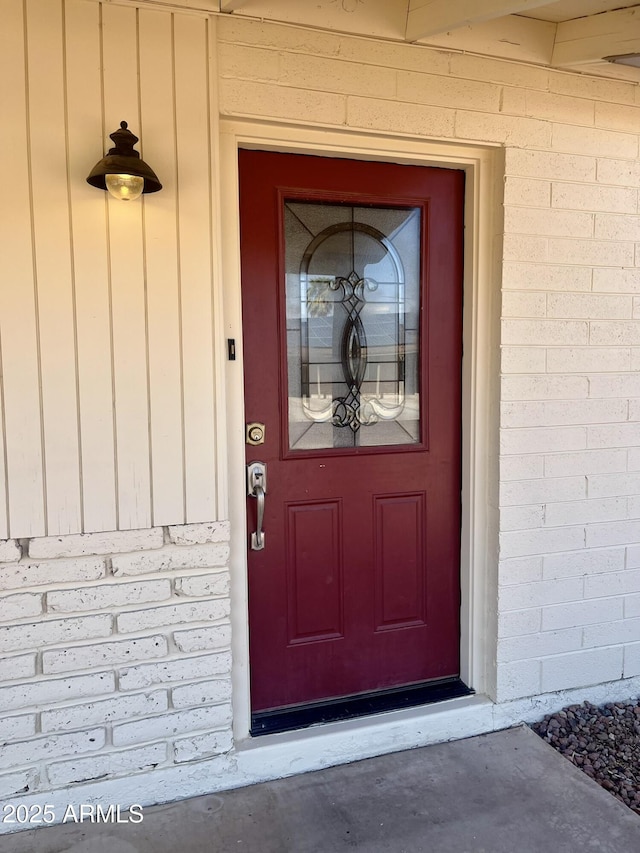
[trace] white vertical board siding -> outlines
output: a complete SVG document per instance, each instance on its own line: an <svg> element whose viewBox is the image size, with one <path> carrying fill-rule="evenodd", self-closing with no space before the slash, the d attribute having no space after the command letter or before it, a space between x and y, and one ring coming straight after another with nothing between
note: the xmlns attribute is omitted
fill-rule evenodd
<svg viewBox="0 0 640 853"><path fill-rule="evenodd" d="M160 177L164 187L145 208L146 263L149 361L149 389L153 494L153 524L168 524L185 517L183 489L173 486L183 481L183 424L180 310L180 270L178 260L177 233L175 123L173 104L173 22L171 17L162 12L139 10L139 27L141 107L142 114L141 131L144 155Z"/></svg>
<svg viewBox="0 0 640 853"><path fill-rule="evenodd" d="M151 525L151 489L149 459L149 424L147 365L145 238L143 227L144 202L138 204L121 202L108 196L109 238L114 361L114 395L115 399L118 520L118 527L124 529L147 527ZM137 12L136 8L103 4L104 117L107 134L113 132L123 120L127 121L132 132L139 136L140 116L139 93L136 83L138 75L138 47Z"/></svg>
<svg viewBox="0 0 640 853"><path fill-rule="evenodd" d="M27 7L27 55L30 101L30 137L33 219L39 339L40 344L47 528L49 534L71 533L81 527L78 412L76 373L76 346L73 273L71 264L69 204L66 144L62 14L63 10L61 0L31 0Z"/></svg>
<svg viewBox="0 0 640 853"><path fill-rule="evenodd" d="M12 119L11 131L3 136L3 203L0 207L0 254L2 258L2 270L0 274L0 341L2 348L3 391L5 436L7 459L7 489L0 489L0 528L5 536L15 529L22 536L44 533L45 525L39 370L39 347L37 335L29 168L28 107L25 96L27 89L23 8L22 0L7 0L3 5L0 32L0 74L3 112ZM66 181L63 177L60 185L64 204ZM9 530L4 503L8 493Z"/></svg>
<svg viewBox="0 0 640 853"><path fill-rule="evenodd" d="M215 412L217 460L228 459L226 440L226 425L228 414L226 405L222 402L227 400L226 387L226 369L227 349L222 323L218 326L220 333L215 335L216 318L224 318L224 298L223 287L216 284L223 281L222 268L222 250L216 251L217 246L222 247L222 217L223 207L221 183L221 148L220 123L218 100L218 44L217 17L208 18L209 101L211 112L210 120L211 136L211 162L212 232L211 230L214 335L213 347L214 363L214 380L216 391L214 398ZM222 508L226 506L228 490L229 469L228 465L219 463L216 467L216 518L226 514ZM226 317L225 323L230 324L230 318Z"/></svg>
<svg viewBox="0 0 640 853"><path fill-rule="evenodd" d="M209 127L210 121L208 42L207 21L196 17L175 16L175 74L179 225L179 251L182 280L182 328L184 376L186 495L187 518L202 521L216 516L214 405L212 287L212 264L211 255L212 213Z"/></svg>
<svg viewBox="0 0 640 853"><path fill-rule="evenodd" d="M3 149L9 205L4 205L0 242L3 265L0 287L0 353L2 368L0 435L0 538L114 530L217 519L215 397L212 300L211 151L208 23L205 16L72 0L9 0L3 5L2 52L3 105L13 121ZM121 203L85 184L86 174L111 145L108 136L124 119L141 141L137 148L157 172L165 189L134 203Z"/></svg>
<svg viewBox="0 0 640 853"><path fill-rule="evenodd" d="M74 271L76 304L79 396L84 529L91 531L107 531L117 528L114 456L114 424L112 382L112 366L106 196L96 199L96 191L85 180L104 148L101 71L100 6L83 0L67 0L65 7L67 106L67 120Z"/></svg>

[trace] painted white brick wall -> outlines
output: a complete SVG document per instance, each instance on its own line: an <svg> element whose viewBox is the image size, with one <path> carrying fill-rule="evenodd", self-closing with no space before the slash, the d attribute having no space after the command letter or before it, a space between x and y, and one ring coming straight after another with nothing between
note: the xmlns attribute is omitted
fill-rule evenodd
<svg viewBox="0 0 640 853"><path fill-rule="evenodd" d="M626 108L638 102L637 85L416 46L397 45L222 16L218 21L219 87L223 114L306 125L501 146L505 151L502 283L500 474L500 544L496 699L507 700L640 675L640 588L640 385L635 374L640 368L640 278L639 139L635 116ZM229 524L218 522L0 542L0 707L7 759L0 774L0 796L46 791L93 780L174 768L232 750L230 686Z"/></svg>
<svg viewBox="0 0 640 853"><path fill-rule="evenodd" d="M501 345L500 496L499 630L495 698L505 700L636 676L640 669L636 570L640 565L640 327L640 281L639 136L633 107L638 101L638 85L406 45L371 50L369 41L324 33L316 45L295 28L229 18L220 19L220 95L223 114L364 130L502 145L505 151Z"/></svg>
<svg viewBox="0 0 640 853"><path fill-rule="evenodd" d="M171 766L227 752L232 748L228 552L229 524L224 522L137 531L78 535L25 542L0 542L0 648L8 653L0 661L0 739L3 743L0 795L9 796Z"/></svg>

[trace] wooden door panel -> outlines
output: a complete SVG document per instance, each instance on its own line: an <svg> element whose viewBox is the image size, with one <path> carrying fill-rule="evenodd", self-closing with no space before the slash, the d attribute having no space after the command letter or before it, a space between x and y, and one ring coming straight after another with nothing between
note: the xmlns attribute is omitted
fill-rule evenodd
<svg viewBox="0 0 640 853"><path fill-rule="evenodd" d="M343 574L341 536L342 522L341 502L336 500L332 502L288 504L287 511L286 539L287 543L288 635L288 645L305 642L343 637Z"/></svg>
<svg viewBox="0 0 640 853"><path fill-rule="evenodd" d="M424 492L415 494L375 496L373 501L374 519L374 544L376 599L376 631L424 624L426 620L426 588L424 571L427 517Z"/></svg>

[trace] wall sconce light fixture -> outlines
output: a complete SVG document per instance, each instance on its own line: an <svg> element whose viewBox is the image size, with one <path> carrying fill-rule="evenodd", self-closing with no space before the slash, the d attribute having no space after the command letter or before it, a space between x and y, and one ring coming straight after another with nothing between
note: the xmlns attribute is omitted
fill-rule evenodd
<svg viewBox="0 0 640 853"><path fill-rule="evenodd" d="M114 197L121 200L132 200L137 198L143 193L153 193L163 188L154 171L141 159L139 152L132 147L140 140L128 129L127 122L121 121L119 129L110 134L110 138L116 144L108 152L106 156L95 165L87 179L90 185L107 191Z"/></svg>

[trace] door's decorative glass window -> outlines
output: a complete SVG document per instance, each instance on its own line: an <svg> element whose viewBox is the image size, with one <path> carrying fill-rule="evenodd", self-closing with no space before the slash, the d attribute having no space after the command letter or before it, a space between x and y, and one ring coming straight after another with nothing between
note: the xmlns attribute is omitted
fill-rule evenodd
<svg viewBox="0 0 640 853"><path fill-rule="evenodd" d="M286 200L284 209L285 233L289 431L290 449L301 450L385 445L414 444L420 441L419 353L421 209L417 208L382 208Z"/></svg>

